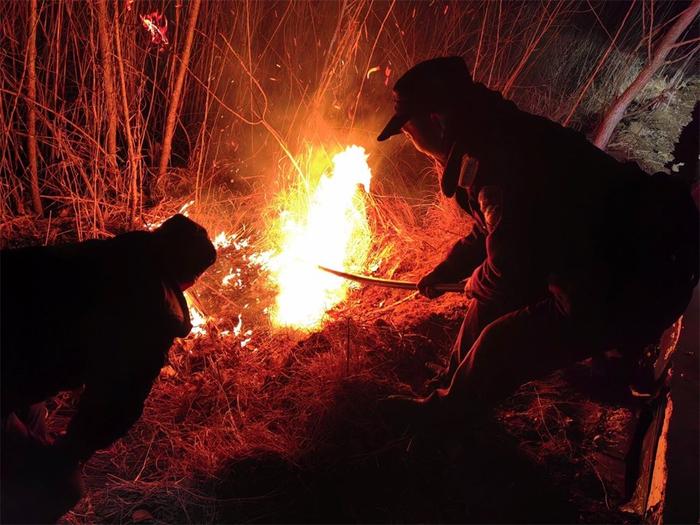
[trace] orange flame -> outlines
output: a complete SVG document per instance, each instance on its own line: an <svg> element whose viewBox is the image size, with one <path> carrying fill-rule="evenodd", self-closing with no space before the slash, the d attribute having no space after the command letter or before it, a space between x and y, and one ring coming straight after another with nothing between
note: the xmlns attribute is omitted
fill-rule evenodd
<svg viewBox="0 0 700 525"><path fill-rule="evenodd" d="M206 326L207 322L207 317L200 309L196 303L194 298L190 293L186 292L184 294L188 307L190 315L190 321L192 326L191 333L194 337L202 336L207 334Z"/></svg>
<svg viewBox="0 0 700 525"><path fill-rule="evenodd" d="M167 35L167 28L168 26L166 17L154 11L154 12L144 15L139 15L143 26L151 35L151 43L160 47L161 50L168 46L169 42Z"/></svg>
<svg viewBox="0 0 700 525"><path fill-rule="evenodd" d="M371 242L371 235L367 219L364 199L357 189L361 184L367 192L371 178L371 172L364 149L358 146L351 146L332 157L332 172L328 174L328 156L322 153L311 159L306 180L300 180L298 186L283 197L283 211L274 227L276 236L280 237L278 250L270 259L268 265L272 280L279 290L271 316L274 325L310 329L319 327L327 311L346 298L349 286L347 281L319 270L316 265L353 271L361 270L367 258ZM320 176L315 187L311 179Z"/></svg>

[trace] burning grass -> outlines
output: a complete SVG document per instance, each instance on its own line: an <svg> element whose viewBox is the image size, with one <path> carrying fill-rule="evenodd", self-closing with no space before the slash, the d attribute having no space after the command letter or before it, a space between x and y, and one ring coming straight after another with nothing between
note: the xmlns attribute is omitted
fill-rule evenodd
<svg viewBox="0 0 700 525"><path fill-rule="evenodd" d="M443 363L464 311L463 297L454 293L432 302L405 292L368 288L353 290L325 316L322 328L313 332L273 326L270 316L277 290L270 284L268 262L274 249L265 228L277 224L261 211L265 196L252 194L238 199L224 196L200 206L186 198L167 201L152 209L146 221L153 226L174 212L184 212L207 226L219 250L219 259L191 292L203 320L196 332L176 344L147 402L143 416L125 438L93 457L83 470L87 496L63 520L68 523L110 522L399 521L507 521L529 515L533 520L621 521L616 505L621 499L618 480L619 459L607 460L609 449L623 441L630 411L585 398L562 377L526 386L502 408L498 423L482 429L436 428L432 437L393 428L382 418L376 402L390 393L425 393L425 383ZM415 280L432 268L469 225L450 201L387 195L380 180L365 199L368 227L375 232L370 252L377 276ZM56 429L72 414L72 397L61 396L51 415ZM279 203L272 203L269 213L279 213Z"/></svg>
<svg viewBox="0 0 700 525"><path fill-rule="evenodd" d="M422 393L435 368L441 366L463 315L463 297L454 293L432 302L404 292L372 288L357 289L329 312L322 329L311 333L272 326L267 310L274 302L274 288L269 290L264 268L249 262L265 247L263 236L239 222L239 228L221 238L220 259L194 291L208 319L204 334L195 334L175 345L137 425L109 450L100 452L83 468L88 494L63 520L68 523L105 522L134 522L455 521L496 519L492 509L503 509L502 520L525 516L570 520L572 509L584 514L584 521L619 519L614 506L620 494L595 472L603 470L592 455L602 449L599 434L613 442L623 434L620 429L606 433L603 428L620 410L574 395L563 379L525 386L502 410L499 423L478 431L455 428L435 429L431 437L390 427L377 409L377 400L394 393ZM379 274L389 277L415 279L437 263L456 236L468 227L448 202L424 201L412 223L404 218L411 210L405 202L377 196L368 209L369 223L385 225L375 244L382 247ZM70 399L64 396L54 414L53 424L70 415ZM221 284L232 268L241 268L240 286ZM552 478L563 484L564 490L554 490ZM195 207L189 213L206 223ZM611 508L604 506L603 489ZM516 447L512 434L523 441Z"/></svg>
<svg viewBox="0 0 700 525"><path fill-rule="evenodd" d="M98 454L84 470L91 490L81 508L66 518L73 522L97 520L129 520L136 509L144 508L164 522L174 518L166 513L178 508L175 521L214 521L219 502L209 500L226 464L271 454L292 466L315 455L327 462L332 457L322 451L333 443L327 433L335 431L321 421L336 408L337 396L350 385L364 385L366 391L355 400L358 427L365 432L372 418L362 413L361 406L400 389L410 391L398 378L394 358L399 357L403 367L419 370L430 357L427 349L416 362L414 344L425 342L427 336L401 332L384 317L390 312L396 324L404 324L416 298L395 292L359 289L331 313L323 330L312 335L292 329L274 328L267 314L274 303L274 289L269 289L264 268L257 264L264 242L242 226L233 234L218 236L220 257L216 267L206 274L195 290L204 312L215 312L200 332L177 344L171 351L169 365L165 367L149 399L143 417L131 433L111 449ZM428 236L423 229L395 223L393 240L382 236L384 267L390 273L415 278L440 257L439 250L430 258L419 259L418 253ZM451 319L442 326L437 315L436 328L444 333L433 344L446 346L458 315L459 297L450 297ZM371 216L387 225L401 215L395 201L389 200L392 210L383 215L381 198L372 205ZM415 388L427 377L424 370L420 380L414 378ZM235 282L223 283L233 271ZM416 255L406 260L402 257L410 251ZM192 217L203 219L193 209Z"/></svg>
<svg viewBox="0 0 700 525"><path fill-rule="evenodd" d="M273 324L308 329L320 327L326 312L346 298L349 287L349 282L319 270L318 265L343 270L360 271L364 269L372 239L368 223L365 203L358 190L369 191L371 174L364 148L351 146L333 155L329 167L326 152L310 153L309 176L301 178L288 193L279 196L282 209L278 217L279 225L273 224L270 229L280 237L279 245L267 263L278 292L272 312ZM308 183L315 178L317 183Z"/></svg>

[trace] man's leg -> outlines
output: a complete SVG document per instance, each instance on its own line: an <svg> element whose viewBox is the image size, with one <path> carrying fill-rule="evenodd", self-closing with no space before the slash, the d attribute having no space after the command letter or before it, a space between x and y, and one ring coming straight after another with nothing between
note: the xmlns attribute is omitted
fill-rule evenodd
<svg viewBox="0 0 700 525"><path fill-rule="evenodd" d="M445 375L446 379L445 387L450 383L454 374L480 335L484 328L500 317L518 308L513 306L513 301L507 304L495 303L488 303L474 299L468 301L466 314L457 337L452 348L448 368Z"/></svg>
<svg viewBox="0 0 700 525"><path fill-rule="evenodd" d="M522 384L530 380L541 377L552 371L606 350L601 337L591 332L592 326L587 323L577 323L559 306L553 297L498 318L487 326L481 333L458 367L449 388L437 391L444 408L453 414L469 408L486 409L504 399Z"/></svg>
<svg viewBox="0 0 700 525"><path fill-rule="evenodd" d="M20 411L22 418L11 413L0 429L0 443L2 451L2 467L0 471L0 523L54 523L78 502L83 491L79 466L65 468L57 450L51 446L46 427L47 410L43 402Z"/></svg>
<svg viewBox="0 0 700 525"><path fill-rule="evenodd" d="M41 402L30 406L18 416L25 425L27 430L37 441L48 444L51 440L48 433L47 423L48 413L45 402Z"/></svg>

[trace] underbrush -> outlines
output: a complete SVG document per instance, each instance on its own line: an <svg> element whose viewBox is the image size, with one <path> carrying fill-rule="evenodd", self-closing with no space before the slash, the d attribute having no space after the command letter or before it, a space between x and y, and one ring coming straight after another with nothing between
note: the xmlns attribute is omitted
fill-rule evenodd
<svg viewBox="0 0 700 525"><path fill-rule="evenodd" d="M271 327L266 310L274 299L258 257L266 248L259 193L241 197L223 192L204 206L189 206L186 193L151 208L145 222L153 226L182 208L207 227L212 238L225 231L231 242L193 290L208 321L204 333L179 341L171 350L169 359L147 402L144 414L129 434L110 449L97 453L84 468L87 495L63 520L68 523L109 522L380 522L384 521L431 522L497 521L628 522L638 519L618 510L623 498L624 457L634 419L625 396L611 388L587 363L522 386L500 409L495 422L476 428L434 428L429 433L391 426L380 412L381 399L393 393L425 393L426 383L443 364L464 312L464 297L453 293L432 302L406 292L360 287L329 314L323 328L313 334ZM469 225L451 203L427 198L407 187L383 189L379 184L368 201L374 239L375 275L414 281L431 269ZM51 243L77 239L69 219L10 223L19 240ZM51 424L58 429L72 413L72 398L66 394L55 401ZM617 141L630 142L632 130L624 128ZM636 161L654 161L640 149ZM672 136L675 130L659 127L657 134ZM682 100L692 96L692 90L681 89ZM223 282L236 268L235 279ZM113 232L126 228L116 223Z"/></svg>
<svg viewBox="0 0 700 525"><path fill-rule="evenodd" d="M241 238L249 241L220 250L219 260L196 287L199 304L210 317L205 333L179 341L171 350L169 360L147 401L143 416L126 437L107 450L98 452L83 469L87 492L77 507L63 519L67 523L110 522L307 522L620 521L616 506L621 500L619 452L610 451L624 442L631 411L608 401L593 400L572 381L560 375L525 386L502 407L495 421L467 427L449 426L422 431L391 425L382 414L381 400L390 394L425 394L427 381L443 366L464 312L464 297L450 293L432 302L408 292L368 287L354 290L348 299L329 314L323 328L313 334L271 327L264 312L272 296L264 293L263 269L249 267L241 276L241 286L230 287L219 284L232 266L242 266L259 247L251 231L240 225ZM374 220L384 220L385 234L375 241L384 248L377 273L387 277L416 280L439 261L456 237L468 228L448 202L423 202L421 221L397 223L401 212L392 202L393 218L381 201L373 207ZM57 400L51 423L57 428L72 412L72 399L65 395Z"/></svg>

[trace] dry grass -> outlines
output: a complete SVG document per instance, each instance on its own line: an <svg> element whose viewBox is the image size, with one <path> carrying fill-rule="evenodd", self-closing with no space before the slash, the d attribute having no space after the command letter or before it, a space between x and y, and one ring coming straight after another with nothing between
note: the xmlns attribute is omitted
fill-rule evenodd
<svg viewBox="0 0 700 525"><path fill-rule="evenodd" d="M198 293L207 311L215 312L206 336L191 337L176 344L148 400L142 417L129 434L108 450L97 453L84 469L87 495L64 519L67 523L105 522L358 521L447 521L483 518L494 510L453 508L454 502L488 499L532 498L522 514L537 518L572 499L584 521L620 520L615 506L622 498L613 470L595 455L625 438L624 424L605 430L616 417L626 424L630 411L589 398L561 377L527 385L501 409L498 428L482 431L476 445L453 428L446 431L447 444L423 443L418 436L391 428L377 411L377 401L390 393L425 393L425 383L441 365L463 314L463 299L456 293L431 302L399 291L368 288L357 290L331 313L322 331L312 334L272 329L263 310L273 298L256 272L243 275L245 285L236 290L216 285L229 266L244 263L244 254L256 250L254 242L244 249L226 248L216 266L199 285ZM377 203L372 211L387 228L379 241L385 252L383 271L397 278L415 278L432 267L464 226L448 202L428 205L422 222L411 225L391 200L391 213L381 214L387 203ZM402 499L401 493L428 490L423 484L440 472L478 473L480 490L469 496L454 492L461 484ZM504 466L475 466L471 450L489 451L493 440L507 440L508 433L517 436L519 444L495 447ZM501 495L495 476L512 476L522 492ZM222 335L222 330L231 330L239 314L244 318L241 336ZM53 415L56 426L71 413L69 401ZM544 479L557 479L563 494L550 495ZM315 500L333 497L331 510ZM547 478L540 478L537 464L546 466ZM543 511L541 495L546 494L548 511ZM425 508L426 501L446 508ZM532 483L542 494L528 492Z"/></svg>
<svg viewBox="0 0 700 525"><path fill-rule="evenodd" d="M97 16L92 3L55 0L39 3L37 38L37 128L39 184L46 215L72 218L78 238L106 235L128 219L131 203L138 203L137 223L178 184L201 203L212 202L223 184L237 195L260 193L270 196L277 184L286 185L284 165L309 142L342 143L359 142L375 154L385 180L403 179L393 146L375 151L373 139L390 103L389 87L410 64L435 55L458 54L466 57L477 80L507 92L525 107L559 120L572 111L573 95L583 88L618 21L614 7L597 2L515 3L496 5L486 2L288 2L203 3L175 133L172 165L187 170L170 172L164 179L156 176L166 112L180 55L188 3L166 1L108 2L109 29L120 49L114 57L117 92L124 84L126 107L118 112L117 171L107 169L105 91L100 67ZM26 45L29 2L10 1L1 24L0 137L0 209L3 224L31 212L27 177L26 112L31 103L26 94ZM574 124L586 125L629 80L645 56L648 33L656 33L674 13L672 5L656 2L653 27L640 7L621 30L621 36L580 105ZM152 44L138 16L155 10L167 15L170 46L164 49ZM671 57L672 62L688 54L687 45ZM682 60L671 67L689 67ZM129 136L134 154L127 152Z"/></svg>
<svg viewBox="0 0 700 525"><path fill-rule="evenodd" d="M344 389L352 389L352 399L345 397L352 418L343 425L365 435L377 418L362 411L384 395L420 387L432 371L424 366L427 359L438 364L459 321L461 298L457 295L441 300L437 306L400 292L373 289L357 290L346 303L331 313L324 329L315 335L271 328L263 310L273 298L254 268L243 272L242 279L246 284L234 290L219 285L229 266L245 266L245 257L258 248L253 240L247 248L224 248L216 265L199 283L197 291L207 312L215 312L206 336L189 338L172 347L169 361L148 400L144 415L128 436L108 450L98 453L83 470L90 490L77 509L66 517L68 522L105 521L129 521L137 509L146 509L161 522L216 521L218 501L212 497L229 463L272 455L292 465L312 459L321 463L333 460L337 426L325 418L337 410ZM438 237L416 224L411 227L404 216L409 212L390 199L372 206L374 218L386 227L386 233L377 241L384 254L383 270L399 278L414 278L434 265L460 230L455 220L454 230ZM436 207L428 213L430 221L439 221L444 227L456 214ZM221 336L223 330L232 331L239 314L244 321L240 335ZM381 449L382 432L376 432L374 446ZM431 315L434 320L433 335L428 339ZM370 446L363 454L376 452ZM252 328L252 337L244 334Z"/></svg>

